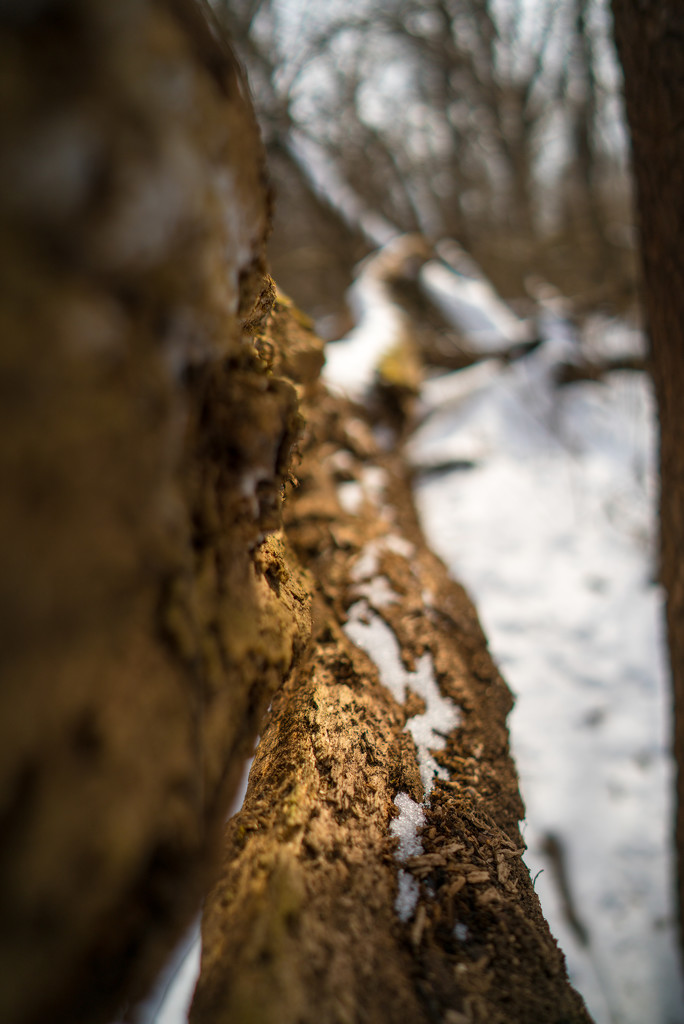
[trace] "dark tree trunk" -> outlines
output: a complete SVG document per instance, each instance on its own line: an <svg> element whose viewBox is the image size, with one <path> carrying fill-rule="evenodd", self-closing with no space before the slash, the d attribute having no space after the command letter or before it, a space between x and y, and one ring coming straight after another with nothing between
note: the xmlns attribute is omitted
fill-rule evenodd
<svg viewBox="0 0 684 1024"><path fill-rule="evenodd" d="M684 398L684 164L684 6L678 0L613 0L616 42L624 70L626 107L631 134L642 257L644 299L651 342L652 366L660 414L661 532L661 578L667 593L667 618L674 697L674 751L678 767L676 840L678 850L680 929L684 921Z"/></svg>

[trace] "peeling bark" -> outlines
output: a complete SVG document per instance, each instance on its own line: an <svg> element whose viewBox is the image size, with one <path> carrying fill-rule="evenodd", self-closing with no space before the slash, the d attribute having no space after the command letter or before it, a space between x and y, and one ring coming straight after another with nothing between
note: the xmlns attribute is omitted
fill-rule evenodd
<svg viewBox="0 0 684 1024"><path fill-rule="evenodd" d="M518 827L523 811L505 723L512 699L490 656L471 601L427 547L418 529L402 454L380 450L361 410L319 390L305 409L309 435L296 490L286 501L287 540L310 575L314 590L314 642L275 698L264 723L243 809L227 827L223 870L204 911L202 968L190 1024L388 1022L588 1022L583 1003L567 982L563 958L548 930L521 855L525 848ZM424 823L416 841L396 840L401 808ZM449 734L429 730L430 704L436 701ZM379 667L368 654L378 642L386 648Z"/></svg>

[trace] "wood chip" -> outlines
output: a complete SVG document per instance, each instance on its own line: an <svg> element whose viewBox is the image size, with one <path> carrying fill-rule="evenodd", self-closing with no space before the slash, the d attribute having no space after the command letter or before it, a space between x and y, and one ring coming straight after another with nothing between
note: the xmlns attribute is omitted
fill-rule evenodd
<svg viewBox="0 0 684 1024"><path fill-rule="evenodd" d="M457 894L464 886L466 881L465 876L461 875L454 880L449 886L447 890L447 895L450 897Z"/></svg>
<svg viewBox="0 0 684 1024"><path fill-rule="evenodd" d="M499 881L503 884L507 881L511 870L510 864L500 855L497 859L497 873Z"/></svg>
<svg viewBox="0 0 684 1024"><path fill-rule="evenodd" d="M417 910L415 919L411 931L411 941L414 947L417 947L420 943L423 933L427 917L426 909L424 904L420 904Z"/></svg>
<svg viewBox="0 0 684 1024"><path fill-rule="evenodd" d="M467 876L467 882L471 884L479 884L490 881L490 876L488 871L471 871Z"/></svg>
<svg viewBox="0 0 684 1024"><path fill-rule="evenodd" d="M445 1010L444 1019L444 1024L472 1024L472 1018L452 1009Z"/></svg>
<svg viewBox="0 0 684 1024"><path fill-rule="evenodd" d="M502 897L499 891L493 887L489 887L484 893L478 895L477 902L480 906L501 901Z"/></svg>
<svg viewBox="0 0 684 1024"><path fill-rule="evenodd" d="M465 844L458 842L454 842L440 848L440 852L446 857L451 856L456 853L461 853L465 848Z"/></svg>
<svg viewBox="0 0 684 1024"><path fill-rule="evenodd" d="M445 855L441 853L436 853L424 854L407 859L407 867L413 870L419 870L427 867L430 868L438 866L443 866L447 863Z"/></svg>

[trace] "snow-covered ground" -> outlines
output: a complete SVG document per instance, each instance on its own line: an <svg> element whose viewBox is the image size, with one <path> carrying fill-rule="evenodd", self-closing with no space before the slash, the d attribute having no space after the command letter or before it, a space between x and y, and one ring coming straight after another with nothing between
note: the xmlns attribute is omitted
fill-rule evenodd
<svg viewBox="0 0 684 1024"><path fill-rule="evenodd" d="M492 650L517 699L509 724L528 817L523 830L529 849L526 858L552 930L566 954L570 974L598 1024L674 1024L684 1021L684 1007L675 940L670 846L672 766L667 752L670 726L661 590L654 581L656 427L653 395L645 375L617 371L600 383L578 383L559 389L553 382L553 367L577 351L577 342L562 321L547 315L541 348L509 366L486 364L439 379L425 390L425 419L411 443L411 457L419 472L415 496L429 542L474 597ZM619 325L596 322L585 339L594 350L611 342L628 351L635 338Z"/></svg>

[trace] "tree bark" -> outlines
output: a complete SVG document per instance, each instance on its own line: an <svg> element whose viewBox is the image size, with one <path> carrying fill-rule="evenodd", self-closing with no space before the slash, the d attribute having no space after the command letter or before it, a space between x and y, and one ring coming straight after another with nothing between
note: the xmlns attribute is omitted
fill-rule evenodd
<svg viewBox="0 0 684 1024"><path fill-rule="evenodd" d="M263 152L242 73L203 5L190 1L59 0L46 4L3 4L0 19L0 439L2 572L0 580L0 1022L11 1024L65 1020L90 1024L112 1020L126 1000L143 992L198 908L230 801L264 711L310 631L307 595L293 572L275 596L267 578L284 564L275 541L255 553L264 535L278 527L291 447L300 426L292 383L273 375L254 349L253 335L274 299L262 257L270 220Z"/></svg>
<svg viewBox="0 0 684 1024"><path fill-rule="evenodd" d="M680 931L684 926L684 401L684 261L681 254L684 241L684 74L684 10L678 0L613 0L615 34L623 71L627 115L630 127L643 274L643 294L651 346L651 360L660 416L660 496L661 578L667 594L667 620L674 703L674 752L678 768L676 834L678 857Z"/></svg>
<svg viewBox="0 0 684 1024"><path fill-rule="evenodd" d="M227 826L223 871L205 906L202 967L190 1024L306 1024L428 1024L510 1024L590 1021L581 999L569 986L562 956L548 930L521 854L525 851L518 824L523 812L505 724L512 699L490 656L471 601L425 544L417 524L402 453L380 450L362 410L319 389L304 406L308 435L296 489L285 504L287 541L309 575L314 594L314 635L310 650L276 696L264 721L243 810ZM420 824L417 836L396 840L408 813Z"/></svg>

